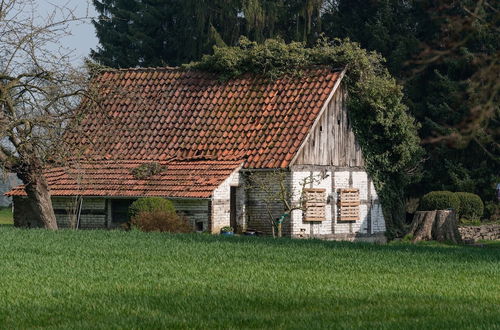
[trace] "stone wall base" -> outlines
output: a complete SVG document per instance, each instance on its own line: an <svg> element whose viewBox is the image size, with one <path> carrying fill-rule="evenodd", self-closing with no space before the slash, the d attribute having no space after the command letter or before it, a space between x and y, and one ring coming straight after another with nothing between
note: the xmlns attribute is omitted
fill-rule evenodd
<svg viewBox="0 0 500 330"><path fill-rule="evenodd" d="M459 227L459 231L463 240L465 241L470 240L500 240L500 224L490 224L492 225L470 226L463 226Z"/></svg>
<svg viewBox="0 0 500 330"><path fill-rule="evenodd" d="M387 243L387 239L384 233L368 234L361 234L325 234L321 235L321 234L314 235L314 237L310 237L309 235L293 235L292 238L312 238L326 240L338 241L361 242L374 243L383 244Z"/></svg>

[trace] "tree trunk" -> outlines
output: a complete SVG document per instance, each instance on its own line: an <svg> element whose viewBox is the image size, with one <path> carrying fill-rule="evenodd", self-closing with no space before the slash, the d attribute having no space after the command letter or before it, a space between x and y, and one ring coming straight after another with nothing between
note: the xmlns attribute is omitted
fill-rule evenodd
<svg viewBox="0 0 500 330"><path fill-rule="evenodd" d="M42 173L30 173L26 175L18 175L25 184L25 189L29 201L34 212L38 215L39 219L44 225L46 229L57 230L58 228L55 215L53 209L50 195L48 185Z"/></svg>
<svg viewBox="0 0 500 330"><path fill-rule="evenodd" d="M441 242L452 242L456 244L461 242L461 237L458 228L458 224L455 212L451 210L438 210L434 211L419 211L415 213L409 234L413 236L412 242L435 240Z"/></svg>

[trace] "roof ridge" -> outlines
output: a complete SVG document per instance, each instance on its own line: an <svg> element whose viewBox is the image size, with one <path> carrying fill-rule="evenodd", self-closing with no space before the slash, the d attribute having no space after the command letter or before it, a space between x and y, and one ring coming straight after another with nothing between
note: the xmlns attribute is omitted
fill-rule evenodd
<svg viewBox="0 0 500 330"><path fill-rule="evenodd" d="M150 72L173 71L189 71L196 72L209 73L214 74L214 72L209 71L183 67L179 66L159 66L155 67L139 67L121 68L117 68L107 67L100 70L101 73L108 72ZM311 64L299 67L299 69L329 68L331 69L331 72L338 72L343 71L346 67L335 67L331 65L327 64ZM243 74L259 75L259 73L254 73L248 72Z"/></svg>
<svg viewBox="0 0 500 330"><path fill-rule="evenodd" d="M108 72L139 72L160 71L171 71L182 70L184 69L180 67L164 66L159 66L157 67L137 67L121 68L117 68L107 67L100 70L101 73Z"/></svg>

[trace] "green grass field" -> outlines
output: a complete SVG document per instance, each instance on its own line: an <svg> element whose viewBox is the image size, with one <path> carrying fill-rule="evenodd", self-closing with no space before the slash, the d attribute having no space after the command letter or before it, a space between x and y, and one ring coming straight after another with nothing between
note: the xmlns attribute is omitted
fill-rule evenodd
<svg viewBox="0 0 500 330"><path fill-rule="evenodd" d="M429 328L442 329L455 328L490 329L500 327L500 251L498 247L416 246L403 244L377 245L284 239L280 240L249 237L216 237L208 235L173 235L154 233L107 231L64 231L24 230L0 226L0 328L30 328L37 327L60 328L256 328Z"/></svg>
<svg viewBox="0 0 500 330"><path fill-rule="evenodd" d="M5 224L12 224L13 220L12 217L12 213L11 208L0 208L0 225Z"/></svg>

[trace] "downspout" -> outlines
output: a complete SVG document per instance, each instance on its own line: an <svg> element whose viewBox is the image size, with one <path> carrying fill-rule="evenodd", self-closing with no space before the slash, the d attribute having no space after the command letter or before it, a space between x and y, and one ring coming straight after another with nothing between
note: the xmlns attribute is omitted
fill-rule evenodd
<svg viewBox="0 0 500 330"><path fill-rule="evenodd" d="M75 229L79 229L81 213L83 201L83 197L80 198L79 208L78 206L77 222L76 227Z"/></svg>

